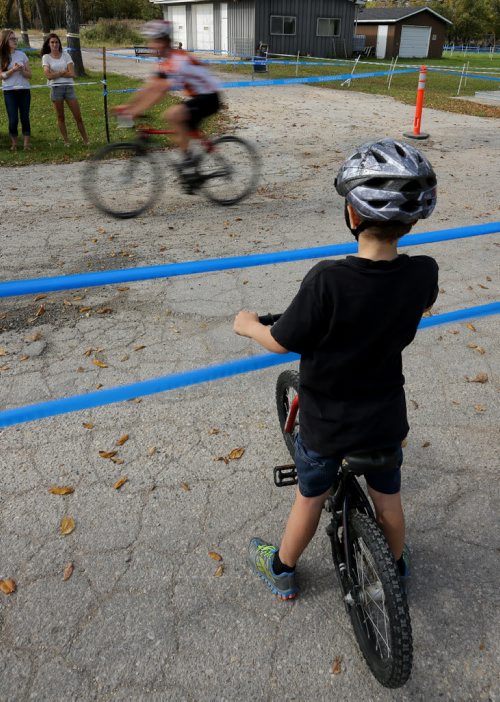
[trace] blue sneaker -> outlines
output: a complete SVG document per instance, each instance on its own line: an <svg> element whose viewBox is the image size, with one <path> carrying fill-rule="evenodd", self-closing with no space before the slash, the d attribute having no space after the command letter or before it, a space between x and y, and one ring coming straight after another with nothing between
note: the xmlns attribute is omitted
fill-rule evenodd
<svg viewBox="0 0 500 702"><path fill-rule="evenodd" d="M400 577L401 589L406 596L408 593L409 583L411 575L411 555L410 550L407 544L405 544L403 550L401 558L402 562L402 567L398 562L398 566Z"/></svg>
<svg viewBox="0 0 500 702"><path fill-rule="evenodd" d="M295 571L278 575L275 574L273 568L273 560L278 549L272 545L265 542L259 538L253 538L250 542L248 550L248 556L249 562L254 572L270 587L271 591L283 600L294 599L297 595L299 590L295 582Z"/></svg>

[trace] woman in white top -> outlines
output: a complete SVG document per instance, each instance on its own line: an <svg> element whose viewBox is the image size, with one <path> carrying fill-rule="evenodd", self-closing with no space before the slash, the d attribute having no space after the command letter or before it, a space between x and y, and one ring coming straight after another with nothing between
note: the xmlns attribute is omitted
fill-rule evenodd
<svg viewBox="0 0 500 702"><path fill-rule="evenodd" d="M15 151L17 147L18 133L18 123L20 117L25 149L29 149L30 137L31 132L29 115L30 111L31 96L29 79L32 75L27 56L21 51L17 50L17 38L13 30L2 30L0 37L0 63L2 84L9 125L9 133L11 140L11 151Z"/></svg>
<svg viewBox="0 0 500 702"><path fill-rule="evenodd" d="M66 102L73 115L84 144L88 146L89 140L83 122L79 105L74 88L74 63L69 54L63 50L58 34L52 33L47 36L41 49L43 71L51 88L51 96L57 116L58 125L64 140L65 146L69 146L69 142L65 119L64 103Z"/></svg>

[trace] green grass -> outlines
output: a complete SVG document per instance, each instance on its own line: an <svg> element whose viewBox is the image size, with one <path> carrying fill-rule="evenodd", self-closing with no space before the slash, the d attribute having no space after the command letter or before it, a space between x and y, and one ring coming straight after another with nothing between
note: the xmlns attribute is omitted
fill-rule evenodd
<svg viewBox="0 0 500 702"><path fill-rule="evenodd" d="M461 75L446 75L428 72L425 106L450 112L486 117L500 118L500 107L484 105L454 98L456 97ZM393 75L392 88L388 91L386 77L353 80L350 87L342 87L340 81L321 84L326 88L345 91L352 90L377 95L388 95L406 104L415 104L418 74ZM340 62L325 66L315 66L312 60L309 65L299 64L297 77L349 74L352 68L352 62L346 65ZM496 82L468 77L467 85L462 84L460 96L473 96L477 91L500 90L500 82ZM262 74L263 78L284 78L297 76L295 65L270 64L269 74ZM360 61L356 69L356 73L362 73L389 70L390 63L370 58L365 61ZM486 57L472 57L469 72L481 67L485 69L497 70L500 78L500 55L491 61ZM461 65L455 57L429 61L429 65L446 68L450 68ZM227 69L236 73L247 74L252 70L250 66L235 66ZM405 60L401 64L420 66L423 59ZM261 77L256 73L255 78Z"/></svg>
<svg viewBox="0 0 500 702"><path fill-rule="evenodd" d="M13 153L9 151L10 141L5 129L0 130L0 165L20 166L36 163L64 163L85 159L100 147L107 143L106 138L102 84L77 87L79 82L100 81L102 75L89 72L87 77L75 80L77 94L84 122L91 144L90 148L83 145L71 112L65 107L66 121L71 147L65 147L58 127L49 88L32 89L32 98L30 116L32 134L31 138L32 150L25 152L21 149ZM108 77L108 90L116 90L141 87L142 81L110 73ZM167 95L161 104L150 110L148 114L148 122L157 127L164 127L161 115L168 106L177 102L179 98ZM41 68L41 61L35 54L29 53L30 63L33 73L31 85L45 84L46 80ZM133 130L116 128L114 119L110 113L109 122L111 141L121 141L133 138ZM111 93L108 98L109 111L114 106L127 102L131 98L131 94ZM209 119L204 127L206 132L210 134L217 130L224 118L220 115L215 118ZM166 146L169 142L168 137L158 137ZM18 142L22 144L21 136Z"/></svg>

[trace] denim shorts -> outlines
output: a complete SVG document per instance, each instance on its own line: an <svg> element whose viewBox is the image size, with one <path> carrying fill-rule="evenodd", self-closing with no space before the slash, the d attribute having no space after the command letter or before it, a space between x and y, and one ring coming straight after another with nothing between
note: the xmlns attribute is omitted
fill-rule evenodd
<svg viewBox="0 0 500 702"><path fill-rule="evenodd" d="M52 101L69 100L76 98L76 94L75 89L73 84L66 83L68 84L56 84L51 86L50 95Z"/></svg>
<svg viewBox="0 0 500 702"><path fill-rule="evenodd" d="M335 481L342 459L338 456L323 456L305 446L301 439L299 434L296 439L295 448L295 462L300 493L305 497L316 497L329 490ZM383 472L378 475L372 474L365 478L368 486L383 494L398 494L401 487L401 466L403 457L402 449L398 468L392 471Z"/></svg>

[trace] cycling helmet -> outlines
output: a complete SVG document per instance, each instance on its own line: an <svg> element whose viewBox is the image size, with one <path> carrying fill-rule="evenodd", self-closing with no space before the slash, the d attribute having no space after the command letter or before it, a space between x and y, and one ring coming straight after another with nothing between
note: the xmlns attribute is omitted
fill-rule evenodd
<svg viewBox="0 0 500 702"><path fill-rule="evenodd" d="M388 222L411 224L420 219L429 217L436 204L436 176L430 163L414 146L392 139L383 139L378 141L365 143L356 150L342 165L335 181L336 190L354 209L363 220L362 224L353 231L346 216L348 225L356 237L362 231L375 223Z"/></svg>
<svg viewBox="0 0 500 702"><path fill-rule="evenodd" d="M150 39L171 39L173 34L173 22L166 20L153 20L148 22L142 27L142 35Z"/></svg>

